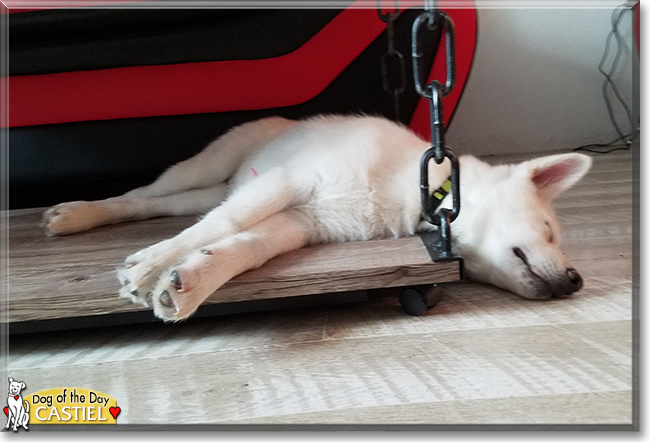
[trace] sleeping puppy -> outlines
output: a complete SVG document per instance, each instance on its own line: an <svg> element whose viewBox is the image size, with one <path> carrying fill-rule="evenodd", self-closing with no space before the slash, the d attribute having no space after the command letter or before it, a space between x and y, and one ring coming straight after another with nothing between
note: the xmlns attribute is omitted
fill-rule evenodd
<svg viewBox="0 0 650 442"><path fill-rule="evenodd" d="M64 235L111 223L162 216L208 213L196 224L171 238L129 256L119 274L122 296L152 307L157 317L172 321L189 317L207 297L227 281L241 273L260 266L273 257L312 244L402 237L435 227L421 220L419 159L430 146L405 127L382 118L361 116L322 116L299 122L274 117L239 125L206 147L201 153L170 168L153 183L115 198L92 202L81 201L59 204L43 214L48 234ZM560 232L550 201L582 178L591 166L591 158L573 153L549 156L513 165L491 166L471 156L460 156L462 209L452 227L453 243L464 259L468 276L475 280L491 283L529 299L564 298L582 287L582 279L560 250ZM450 176L449 159L440 164L429 163L429 182L434 190ZM451 195L442 200L442 207L451 207Z"/></svg>

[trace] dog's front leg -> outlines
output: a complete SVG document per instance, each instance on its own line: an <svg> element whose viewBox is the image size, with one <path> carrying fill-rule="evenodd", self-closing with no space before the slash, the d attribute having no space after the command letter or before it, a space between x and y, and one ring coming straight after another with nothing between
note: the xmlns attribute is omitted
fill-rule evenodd
<svg viewBox="0 0 650 442"><path fill-rule="evenodd" d="M227 281L245 271L259 267L273 257L302 247L309 243L313 227L309 218L296 210L292 209L271 216L251 228L196 250L187 255L181 264L172 268L162 277L154 290L152 299L155 315L166 320L178 320L186 318L194 312L204 300Z"/></svg>
<svg viewBox="0 0 650 442"><path fill-rule="evenodd" d="M120 296L148 305L146 299L158 280L166 269L177 264L189 253L194 250L245 230L274 214L278 213L296 202L296 193L286 178L283 169L277 168L260 176L233 193L229 199L206 215L201 221L185 230L175 237L161 242L140 251L128 257L125 262L126 268L119 271L118 276L122 285Z"/></svg>
<svg viewBox="0 0 650 442"><path fill-rule="evenodd" d="M16 408L12 414L13 417L12 422L13 422L12 426L12 430L17 433L19 421L18 417L19 418L20 409L17 407Z"/></svg>

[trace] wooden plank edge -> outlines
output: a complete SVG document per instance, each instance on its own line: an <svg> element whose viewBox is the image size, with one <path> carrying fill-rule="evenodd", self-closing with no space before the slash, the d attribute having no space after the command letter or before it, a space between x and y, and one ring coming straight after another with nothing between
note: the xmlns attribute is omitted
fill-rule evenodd
<svg viewBox="0 0 650 442"><path fill-rule="evenodd" d="M270 299L329 293L424 284L458 282L460 278L460 264L456 262L431 263L407 267L385 267L380 274L376 272L349 274L341 274L334 276L324 274L322 281L311 283L300 280L294 285L288 285L286 280L271 281L267 280L249 280L243 281L235 279L229 282L210 296L203 304L211 304ZM9 304L8 323L61 318L152 310L139 304L135 304L114 294L105 294L92 299L86 298L80 301L84 304L81 309L79 296L61 296L47 300L47 303L35 303L33 298L26 302L14 301Z"/></svg>

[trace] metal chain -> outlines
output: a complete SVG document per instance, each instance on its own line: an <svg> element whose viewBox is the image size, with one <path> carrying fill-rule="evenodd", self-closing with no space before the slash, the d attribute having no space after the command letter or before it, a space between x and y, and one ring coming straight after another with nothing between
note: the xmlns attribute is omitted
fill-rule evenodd
<svg viewBox="0 0 650 442"><path fill-rule="evenodd" d="M395 18L400 15L399 6L399 0L395 0L395 5L394 12L389 12L391 11L384 13L382 11L382 0L377 0L377 5L378 13L380 20L385 23L389 20L389 15L394 14Z"/></svg>
<svg viewBox="0 0 650 442"><path fill-rule="evenodd" d="M453 23L447 14L434 8L434 0L425 0L425 11L419 15L413 23L412 32L412 49L414 80L417 93L430 101L431 143L432 147L423 154L420 163L422 215L425 220L439 227L441 243L441 249L440 253L442 258L451 258L451 238L450 225L456 218L460 210L460 185L458 160L454 152L445 145L444 136L444 123L442 98L451 92L455 83L455 54L454 31ZM423 87L421 59L422 53L418 47L418 38L426 21L428 31L436 31L441 25L445 35L445 43L447 74L444 84L435 79ZM429 190L428 173L429 160L434 159L437 164L441 164L445 158L449 158L451 165L451 174L453 206L451 210L442 207L436 214Z"/></svg>
<svg viewBox="0 0 650 442"><path fill-rule="evenodd" d="M382 13L381 0L377 0L377 5L379 18L386 24L386 29L388 44L387 52L381 57L382 86L385 92L393 97L394 113L394 117L396 121L400 121L401 114L400 110L399 95L403 93L405 89L406 78L405 69L405 63L403 55L395 49L395 38L394 23L400 14L398 0L395 0L395 11Z"/></svg>

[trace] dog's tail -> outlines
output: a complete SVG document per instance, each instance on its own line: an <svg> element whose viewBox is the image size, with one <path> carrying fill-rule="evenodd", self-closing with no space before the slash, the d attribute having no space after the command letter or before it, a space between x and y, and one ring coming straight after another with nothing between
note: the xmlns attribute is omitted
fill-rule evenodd
<svg viewBox="0 0 650 442"><path fill-rule="evenodd" d="M28 415L30 407L29 406L29 402L27 400L23 400L25 409L25 411Z"/></svg>

